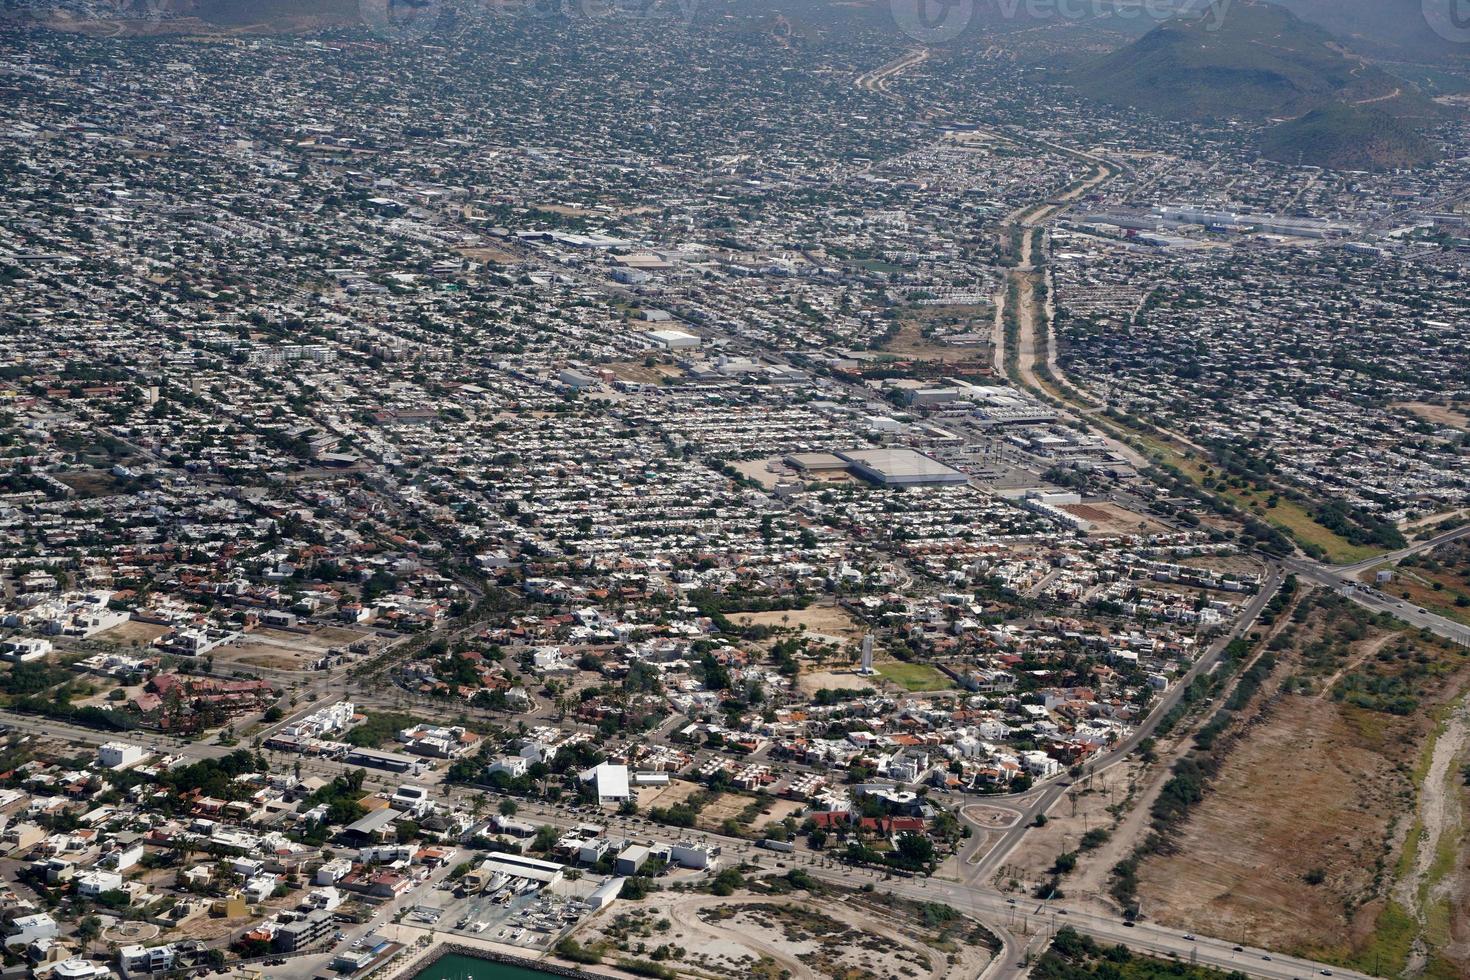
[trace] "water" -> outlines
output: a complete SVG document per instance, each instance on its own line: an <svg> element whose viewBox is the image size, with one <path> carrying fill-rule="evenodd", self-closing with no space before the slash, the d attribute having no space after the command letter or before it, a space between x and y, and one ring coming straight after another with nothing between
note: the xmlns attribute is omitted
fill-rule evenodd
<svg viewBox="0 0 1470 980"><path fill-rule="evenodd" d="M412 980L465 980L470 976L475 980L548 980L553 974L507 964L503 964L467 956L452 954L438 959L416 975Z"/></svg>

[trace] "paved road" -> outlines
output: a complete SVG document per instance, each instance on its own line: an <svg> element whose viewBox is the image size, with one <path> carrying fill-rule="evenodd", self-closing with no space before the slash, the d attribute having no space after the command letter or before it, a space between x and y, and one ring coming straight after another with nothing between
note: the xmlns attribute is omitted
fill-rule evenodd
<svg viewBox="0 0 1470 980"><path fill-rule="evenodd" d="M1407 601L1394 597L1375 588L1358 582L1350 570L1359 566L1346 566L1345 570L1304 559L1284 559L1281 564L1300 578L1333 588L1356 603L1372 611L1387 613L1415 627L1428 630L1432 633L1462 645L1470 646L1470 627L1430 612ZM1380 561L1376 560L1365 567L1371 567Z"/></svg>
<svg viewBox="0 0 1470 980"><path fill-rule="evenodd" d="M1041 949L1038 931L1066 924L1107 943L1121 943L1138 952L1197 956L1198 962L1233 969L1268 980L1319 975L1324 968L1354 980L1362 975L1250 949L1237 953L1228 939L1185 940L1181 934L1146 924L1130 927L1119 919L1027 899L1013 899L982 884L961 882L891 876L881 871L846 867L823 854L806 851L784 854L763 851L749 841L711 833L695 833L696 837L722 847L726 862L750 861L768 868L801 867L820 878L849 887L871 882L877 889L920 900L942 901L991 925L1006 944L1005 957L987 976L1020 977L1017 964L1026 949ZM566 828L591 821L605 825L615 834L643 840L668 839L671 830L641 818L626 818L605 811L593 814L537 804L523 804L517 818ZM97 744L119 736L2 711L0 717L20 731L73 738L84 744ZM121 736L156 749L194 759L218 757L232 748L134 732ZM336 948L343 948L378 925L388 923L397 910L419 902L448 871L447 866L436 871L423 885L397 900L370 922L353 928ZM1033 801L1026 812L1033 815L1056 802L1065 786L1054 784L1026 795ZM293 960L289 976L309 977L328 962L330 953ZM1238 629L1248 628L1279 582L1273 579L1252 602ZM1108 764L1121 758L1153 729L1148 723L1099 762ZM439 787L441 796L464 801L479 791L466 787ZM1224 649L1225 636L1192 668L1191 678ZM400 780L390 774L369 773L369 782L389 787ZM325 772L352 768L314 759L307 767ZM1153 723L1177 701L1177 696L1163 699L1149 719ZM1021 837L1006 835L1010 847ZM273 753L285 767L288 757Z"/></svg>
<svg viewBox="0 0 1470 980"><path fill-rule="evenodd" d="M1277 569L1272 568L1260 591L1248 604L1232 629L1218 638L1153 708L1145 722L1131 734L1089 765L1093 772L1100 772L1123 760L1154 732L1160 722L1179 702L1188 686L1201 674L1213 669L1229 643L1252 627L1267 604L1276 593L1284 577ZM1039 792L1022 812L1022 819L1003 834L976 865L968 879L972 882L985 882L1021 841L1035 817L1048 812L1070 786L1070 780L1053 781ZM1008 797L995 797L995 801L1004 801Z"/></svg>
<svg viewBox="0 0 1470 980"><path fill-rule="evenodd" d="M1421 542L1399 550L1348 565L1338 566L1328 566L1346 577L1379 565L1390 562L1395 563L1405 558L1425 552L1440 546L1470 535L1470 524L1438 534Z"/></svg>
<svg viewBox="0 0 1470 980"><path fill-rule="evenodd" d="M1120 943L1137 952L1168 958L1172 954L1178 958L1270 980L1318 977L1327 969L1333 976L1355 980L1367 980L1367 975L1298 958L1279 955L1267 950L1240 944L1229 939L1187 938L1185 933L1145 923L1130 927L1110 917L1026 899L1010 899L939 881L904 880L885 883L886 889L912 899L943 902L1001 925L1019 943L1037 950L1043 943L1029 943L1041 933L1051 934L1065 925L1108 944ZM1026 975L1020 962L1021 949L1010 951L993 976L1006 979Z"/></svg>

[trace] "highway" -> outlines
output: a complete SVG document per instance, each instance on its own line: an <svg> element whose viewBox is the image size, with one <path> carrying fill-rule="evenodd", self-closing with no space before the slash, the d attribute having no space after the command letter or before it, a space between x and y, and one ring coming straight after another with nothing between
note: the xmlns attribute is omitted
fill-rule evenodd
<svg viewBox="0 0 1470 980"><path fill-rule="evenodd" d="M1350 576L1385 563L1396 563L1405 558L1425 552L1470 535L1470 523L1460 527L1443 532L1405 548L1348 565L1323 567L1330 568L1344 576Z"/></svg>
<svg viewBox="0 0 1470 980"><path fill-rule="evenodd" d="M1094 772L1100 772L1123 760L1154 732L1160 722L1179 702L1188 686L1200 675L1212 670L1231 641L1243 634L1251 627L1279 588L1284 577L1273 567L1259 593L1249 602L1234 627L1215 641L1153 707L1146 720L1135 731L1087 766ZM1035 817L1048 812L1070 786L1070 780L1055 780L1044 787L1021 813L1022 819L1004 833L979 861L970 877L971 882L987 880L1021 841ZM1004 801L1009 797L983 797L983 802ZM983 828L975 826L976 834L983 834Z"/></svg>
<svg viewBox="0 0 1470 980"><path fill-rule="evenodd" d="M1306 558L1288 558L1280 560L1279 565L1301 578L1331 588L1371 611L1389 614L1417 628L1423 629L1461 645L1470 646L1470 627L1431 612L1408 601L1393 596L1358 580L1359 573L1386 563L1394 563L1470 535L1470 524L1432 537L1407 548L1349 565L1339 566L1326 565Z"/></svg>

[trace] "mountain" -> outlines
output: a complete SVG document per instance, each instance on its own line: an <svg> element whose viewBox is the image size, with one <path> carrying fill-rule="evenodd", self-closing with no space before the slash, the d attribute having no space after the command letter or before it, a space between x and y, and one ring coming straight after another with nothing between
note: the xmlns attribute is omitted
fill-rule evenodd
<svg viewBox="0 0 1470 980"><path fill-rule="evenodd" d="M172 9L188 12L208 24L235 28L266 27L279 28L288 26L303 27L353 24L361 18L357 0L175 0Z"/></svg>
<svg viewBox="0 0 1470 980"><path fill-rule="evenodd" d="M1431 27L1426 11L1426 0L1274 0L1304 19L1321 26L1333 34L1351 43L1355 49L1393 58L1440 61L1470 61L1470 47L1438 33ZM1448 14L1457 0L1429 0L1441 4L1440 10Z"/></svg>
<svg viewBox="0 0 1470 980"><path fill-rule="evenodd" d="M1170 20L1129 45L1075 71L1069 80L1098 101L1143 109L1172 119L1252 119L1291 118L1331 103L1368 104L1401 100L1418 112L1427 112L1424 102L1407 85L1349 53L1326 32L1276 5L1235 3L1217 19L1206 17Z"/></svg>
<svg viewBox="0 0 1470 980"><path fill-rule="evenodd" d="M7 8L0 19L39 24L52 28L113 35L182 34L227 32L250 33L295 32L356 25L364 21L358 0L114 0L99 7L107 16L88 18L84 11L70 11L63 7ZM381 3L393 3L401 0L377 0Z"/></svg>
<svg viewBox="0 0 1470 980"><path fill-rule="evenodd" d="M1262 156L1285 163L1307 162L1337 170L1377 171L1425 166L1438 158L1437 152L1415 128L1388 114L1371 108L1337 105L1312 111L1299 118L1276 125L1264 134L1261 144Z"/></svg>
<svg viewBox="0 0 1470 980"><path fill-rule="evenodd" d="M1341 169L1366 154L1385 161L1429 159L1417 129L1441 116L1439 107L1407 82L1390 75L1348 50L1328 33L1276 4L1238 1L1221 5L1199 18L1169 20L1131 44L1066 73L1063 79L1099 102L1135 108L1167 118L1197 121L1238 120L1275 125L1269 132L1273 158ZM1372 137L1360 154L1349 154L1351 139Z"/></svg>

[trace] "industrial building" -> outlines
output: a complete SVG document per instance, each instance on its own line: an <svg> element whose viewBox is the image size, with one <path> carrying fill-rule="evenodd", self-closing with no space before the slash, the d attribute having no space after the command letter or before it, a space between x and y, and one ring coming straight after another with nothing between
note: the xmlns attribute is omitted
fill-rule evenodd
<svg viewBox="0 0 1470 980"><path fill-rule="evenodd" d="M630 787L629 771L627 766L603 762L597 766L582 772L580 777L583 782L594 784L599 803L604 805L619 804L634 797Z"/></svg>
<svg viewBox="0 0 1470 980"><path fill-rule="evenodd" d="M965 474L919 452L905 448L847 450L836 454L847 461L855 474L874 483L886 486L921 486L966 484L969 480Z"/></svg>
<svg viewBox="0 0 1470 980"><path fill-rule="evenodd" d="M348 755L346 761L349 765L355 765L385 770L397 773L403 773L419 770L422 760L407 755L364 748L355 748Z"/></svg>
<svg viewBox="0 0 1470 980"><path fill-rule="evenodd" d="M669 350L691 349L700 347L701 341L699 337L686 332L672 329L663 329L648 331L648 337L657 345Z"/></svg>
<svg viewBox="0 0 1470 980"><path fill-rule="evenodd" d="M848 471L850 465L848 461L832 453L820 452L800 452L789 454L783 458L783 462L804 476L815 477L828 476Z"/></svg>
<svg viewBox="0 0 1470 980"><path fill-rule="evenodd" d="M492 852L480 864L478 870L492 878L498 874L513 878L525 879L547 886L559 883L562 879L565 870L562 865L521 855L498 852Z"/></svg>

